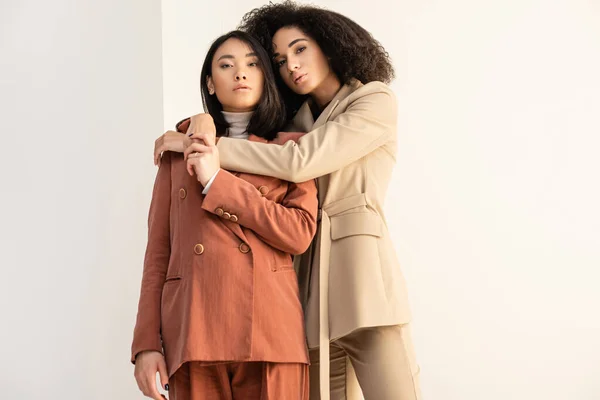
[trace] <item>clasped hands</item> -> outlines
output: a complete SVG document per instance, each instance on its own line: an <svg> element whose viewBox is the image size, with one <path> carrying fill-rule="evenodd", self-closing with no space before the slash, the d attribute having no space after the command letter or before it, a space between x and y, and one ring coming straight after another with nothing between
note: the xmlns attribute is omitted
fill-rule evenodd
<svg viewBox="0 0 600 400"><path fill-rule="evenodd" d="M216 143L216 128L212 117L207 112L191 116L186 134L175 131L168 131L155 141L154 154L154 163L159 167L163 151L170 151L184 153L184 158L187 162L187 170L190 175L196 174L197 179L204 187L208 183L213 176L220 170L220 160L219 153ZM279 132L277 138L271 143L282 145L289 141L296 142L307 133L301 132Z"/></svg>
<svg viewBox="0 0 600 400"><path fill-rule="evenodd" d="M154 156L154 163L159 166L163 152L167 151L182 152L187 163L187 171L192 176L195 174L201 185L205 186L209 181L220 169L220 161L218 149L216 145L216 129L212 118L209 114L203 113L191 117L189 126L185 135L175 131L168 131L155 141Z"/></svg>

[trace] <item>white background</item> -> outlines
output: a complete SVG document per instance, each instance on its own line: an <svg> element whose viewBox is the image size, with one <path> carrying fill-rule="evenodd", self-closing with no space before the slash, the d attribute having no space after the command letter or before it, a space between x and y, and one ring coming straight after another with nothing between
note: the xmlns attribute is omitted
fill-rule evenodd
<svg viewBox="0 0 600 400"><path fill-rule="evenodd" d="M414 332L425 400L600 400L600 185L600 73L600 4L594 0L414 1L318 1L358 21L383 43L395 62L397 77L392 86L399 98L399 159L386 206L389 223L408 282L414 313ZM235 27L243 14L263 1L212 2L163 0L12 1L3 0L0 6L0 125L2 129L0 233L0 382L3 399L139 399L128 356L136 310L145 241L147 212L155 169L150 158L154 139L178 120L201 110L199 72L204 54L213 38Z"/></svg>

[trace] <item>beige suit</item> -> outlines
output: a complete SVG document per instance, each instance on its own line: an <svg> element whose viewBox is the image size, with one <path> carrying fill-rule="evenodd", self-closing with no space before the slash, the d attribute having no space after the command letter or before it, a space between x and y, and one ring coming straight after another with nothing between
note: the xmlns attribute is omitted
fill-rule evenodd
<svg viewBox="0 0 600 400"><path fill-rule="evenodd" d="M327 398L329 393L329 343L362 328L401 325L411 321L405 284L387 228L383 210L383 203L396 157L397 104L393 92L382 82L372 82L365 85L355 80L348 85L344 85L315 122L307 102L297 113L292 129L310 132L295 143L289 142L282 146L275 146L237 141L223 138L218 141L222 165L225 169L270 176L297 183L318 177L321 224L311 249L301 257L297 257L295 263L299 275L304 307L309 348L320 348L321 380L321 399Z"/></svg>

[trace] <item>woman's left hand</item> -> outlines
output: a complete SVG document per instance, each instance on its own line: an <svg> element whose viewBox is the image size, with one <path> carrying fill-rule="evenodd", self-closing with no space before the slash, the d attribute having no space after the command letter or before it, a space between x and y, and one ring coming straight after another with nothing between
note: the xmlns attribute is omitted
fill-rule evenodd
<svg viewBox="0 0 600 400"><path fill-rule="evenodd" d="M216 133L212 132L204 132L200 133L194 132L196 133L189 133L187 134L188 138L195 141L199 141L209 146L215 146L218 140L216 137Z"/></svg>
<svg viewBox="0 0 600 400"><path fill-rule="evenodd" d="M197 139L193 139L193 143L185 150L184 154L187 161L187 169L189 174L193 176L195 172L198 180L204 187L208 183L211 178L217 173L220 168L220 161L218 148L214 143L211 145L206 145Z"/></svg>
<svg viewBox="0 0 600 400"><path fill-rule="evenodd" d="M207 145L214 145L216 141L216 128L214 122L211 115L207 113L201 113L190 117L189 123L186 134L189 138L201 140Z"/></svg>
<svg viewBox="0 0 600 400"><path fill-rule="evenodd" d="M163 152L168 151L178 152L182 152L192 143L191 139L187 136L181 133L174 131L168 131L162 135L155 141L154 152L154 163L156 166L160 166L161 157Z"/></svg>

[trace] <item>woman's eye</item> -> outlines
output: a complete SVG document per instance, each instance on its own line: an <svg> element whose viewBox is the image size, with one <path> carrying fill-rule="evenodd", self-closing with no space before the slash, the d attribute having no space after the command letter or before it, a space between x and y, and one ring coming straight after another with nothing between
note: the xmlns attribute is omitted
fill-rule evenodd
<svg viewBox="0 0 600 400"><path fill-rule="evenodd" d="M253 62L248 65L251 67L253 67L258 66L258 62Z"/></svg>
<svg viewBox="0 0 600 400"><path fill-rule="evenodd" d="M285 64L286 60L284 59L280 60L275 62L275 63L277 67L281 67Z"/></svg>
<svg viewBox="0 0 600 400"><path fill-rule="evenodd" d="M232 67L232 65L230 64L224 64L219 67L222 69L224 69Z"/></svg>
<svg viewBox="0 0 600 400"><path fill-rule="evenodd" d="M304 51L306 48L307 47L301 46L303 47L299 47L296 52L296 53L300 53Z"/></svg>

